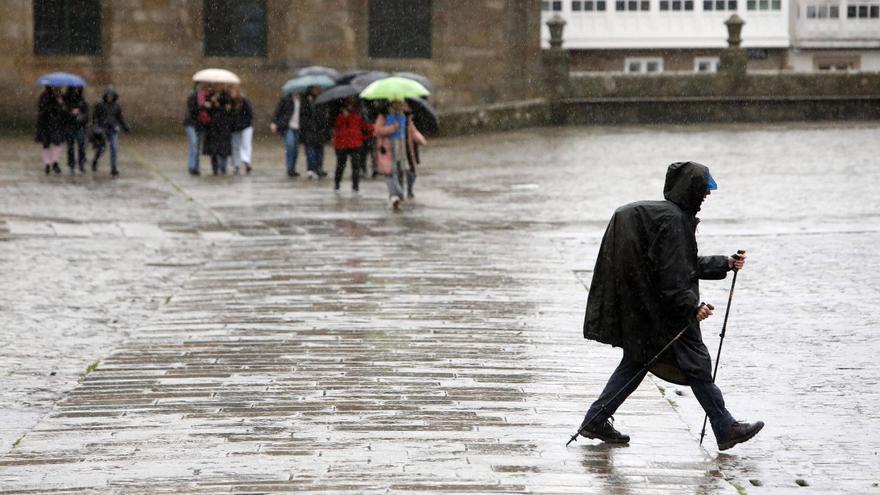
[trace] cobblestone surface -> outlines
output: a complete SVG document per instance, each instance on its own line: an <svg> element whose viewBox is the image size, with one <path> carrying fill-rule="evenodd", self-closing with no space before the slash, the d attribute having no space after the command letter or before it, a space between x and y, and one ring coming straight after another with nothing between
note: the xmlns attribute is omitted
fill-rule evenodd
<svg viewBox="0 0 880 495"><path fill-rule="evenodd" d="M277 142L258 143L255 176L193 179L184 174L180 140L123 141L123 178L43 177L33 162L37 151L25 140L0 139L0 267L3 279L2 309L0 493L62 492L79 493L454 492L477 493L736 493L737 485L749 493L879 493L876 340L878 276L869 268L880 237L876 125L833 127L797 126L772 127L552 129L442 142L426 153L429 163L417 187L418 200L399 215L384 207L384 183L368 182L361 197L333 196L328 183L283 180ZM702 450L697 443L702 416L689 391L648 379L618 413L618 427L634 436L630 446L613 448L586 442L563 446L619 357L618 351L580 339L584 300L598 242L612 209L629 200L659 197L666 162L686 158L709 163L721 187L704 209L699 237L704 253L749 249L752 263L739 279L719 381L734 414L769 422L761 436L727 454L718 454L710 432ZM706 284L703 297L723 310L728 281ZM703 328L714 351L720 316ZM95 360L99 365L78 383L79 375Z"/></svg>

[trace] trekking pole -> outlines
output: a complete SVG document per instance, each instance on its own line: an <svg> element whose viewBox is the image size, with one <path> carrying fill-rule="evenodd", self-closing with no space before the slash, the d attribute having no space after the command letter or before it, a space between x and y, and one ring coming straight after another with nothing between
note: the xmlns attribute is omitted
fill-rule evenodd
<svg viewBox="0 0 880 495"><path fill-rule="evenodd" d="M607 403L612 402L638 378L643 372L646 373L650 368L668 349L675 342L679 339L690 325L687 325L678 332L669 343L666 344L653 358L649 360L639 372L635 375L609 399L600 408L589 420L585 419L582 425L566 444L566 448L572 441L576 441L578 437L581 433L584 425L588 425L593 420L601 413L605 412ZM707 306L709 310L714 310L714 306L710 304L703 303L699 306Z"/></svg>
<svg viewBox="0 0 880 495"><path fill-rule="evenodd" d="M717 353L715 364L713 372L712 381L714 383L717 375L719 364L721 351L726 333L726 329L736 282L738 270L734 269L734 273L729 293L728 303L727 306L720 336L719 347ZM704 417L704 421L702 427L700 439L700 444L701 446L704 438L708 416L707 413ZM736 260L741 259L741 255L745 254L745 250L738 250L736 255L731 256Z"/></svg>

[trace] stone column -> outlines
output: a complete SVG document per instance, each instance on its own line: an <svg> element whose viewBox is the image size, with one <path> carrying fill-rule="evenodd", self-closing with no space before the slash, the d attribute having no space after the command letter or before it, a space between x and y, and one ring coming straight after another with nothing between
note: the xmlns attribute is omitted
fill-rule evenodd
<svg viewBox="0 0 880 495"><path fill-rule="evenodd" d="M550 48L543 51L542 58L544 74L545 95L551 100L560 100L566 98L569 93L569 72L570 68L568 51L562 48L563 40L563 32L566 21L557 15L555 15L546 23L550 31Z"/></svg>
<svg viewBox="0 0 880 495"><path fill-rule="evenodd" d="M748 57L745 50L741 47L742 39L741 34L745 21L736 14L733 14L725 23L728 33L728 48L722 50L720 61L720 70L731 75L745 75Z"/></svg>

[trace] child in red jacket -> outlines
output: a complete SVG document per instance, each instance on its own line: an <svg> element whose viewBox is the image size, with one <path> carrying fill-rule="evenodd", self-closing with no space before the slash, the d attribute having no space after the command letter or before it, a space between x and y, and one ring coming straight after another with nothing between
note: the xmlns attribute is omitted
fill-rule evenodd
<svg viewBox="0 0 880 495"><path fill-rule="evenodd" d="M372 127L359 112L356 97L349 97L344 102L342 112L336 117L333 133L333 141L337 159L335 174L335 192L339 192L342 179L348 158L351 157L352 169L352 191L357 195L359 188L359 181L362 155L361 150L364 144L364 136L372 135Z"/></svg>

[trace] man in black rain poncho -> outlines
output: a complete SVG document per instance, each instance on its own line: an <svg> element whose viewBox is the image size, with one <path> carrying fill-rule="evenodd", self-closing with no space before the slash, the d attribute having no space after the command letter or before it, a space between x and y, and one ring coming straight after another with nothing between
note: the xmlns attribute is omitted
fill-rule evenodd
<svg viewBox="0 0 880 495"><path fill-rule="evenodd" d="M736 421L725 407L721 392L713 383L710 354L701 338L699 322L712 314L711 309L700 304L699 279L723 280L729 270L742 268L746 257L698 256L695 232L699 220L696 216L704 199L717 187L706 166L692 162L680 162L669 165L664 190L665 201L640 201L623 206L616 210L604 234L590 288L584 325L584 337L624 349L623 357L600 396L588 411L579 431L581 435L611 443L627 443L629 438L612 427L611 416L646 376L645 364L685 327L685 331L651 370L662 378L689 386L710 419L720 450L726 450L753 437L763 426L762 422L751 424ZM633 377L634 381L611 402L612 397Z"/></svg>

